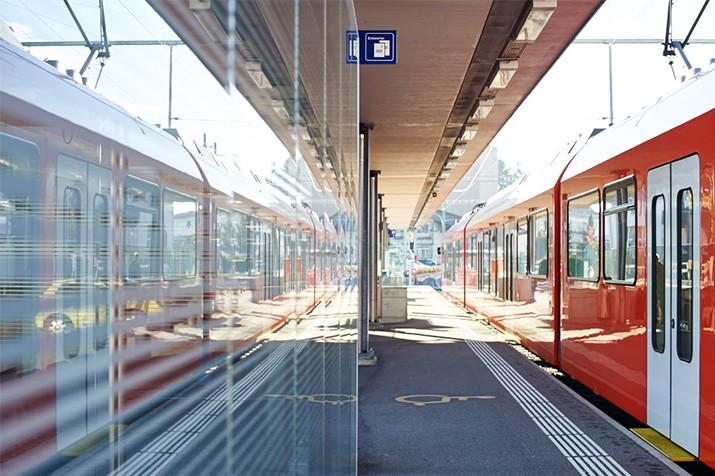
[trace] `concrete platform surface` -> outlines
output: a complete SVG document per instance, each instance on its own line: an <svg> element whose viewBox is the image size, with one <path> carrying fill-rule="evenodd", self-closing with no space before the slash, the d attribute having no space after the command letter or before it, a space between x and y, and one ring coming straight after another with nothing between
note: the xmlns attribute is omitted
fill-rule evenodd
<svg viewBox="0 0 715 476"><path fill-rule="evenodd" d="M579 475L662 475L683 473L677 466L645 448L549 375L505 343L502 335L428 287L409 287L409 321L371 331L371 344L379 358L378 366L359 368L359 474L370 475Z"/></svg>

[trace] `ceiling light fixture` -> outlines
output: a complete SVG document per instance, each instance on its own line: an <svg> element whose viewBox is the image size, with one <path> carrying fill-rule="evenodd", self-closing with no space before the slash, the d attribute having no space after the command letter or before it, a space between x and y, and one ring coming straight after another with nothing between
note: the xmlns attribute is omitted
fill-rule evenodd
<svg viewBox="0 0 715 476"><path fill-rule="evenodd" d="M491 89L502 89L506 88L516 72L518 67L518 60L500 60L498 63L498 69L496 74L489 87Z"/></svg>
<svg viewBox="0 0 715 476"><path fill-rule="evenodd" d="M536 40L544 29L557 6L557 0L533 0L530 11L516 37L516 41L526 42L530 43Z"/></svg>
<svg viewBox="0 0 715 476"><path fill-rule="evenodd" d="M268 78L263 71L260 63L256 62L248 62L245 67L248 74L257 86L262 89L268 89L272 88L272 84L270 82Z"/></svg>
<svg viewBox="0 0 715 476"><path fill-rule="evenodd" d="M461 141L471 141L476 135L478 131L478 125L474 124L475 125L470 125L466 126L460 138Z"/></svg>
<svg viewBox="0 0 715 476"><path fill-rule="evenodd" d="M290 117L283 101L279 100L272 100L271 105L273 109L276 113L279 116L284 119L289 119Z"/></svg>
<svg viewBox="0 0 715 476"><path fill-rule="evenodd" d="M460 157L464 155L466 151L467 150L463 147L455 147L451 154L450 153L451 157Z"/></svg>
<svg viewBox="0 0 715 476"><path fill-rule="evenodd" d="M485 119L489 115L495 104L495 100L490 98L488 99L480 99L477 107L471 119L475 121L479 121Z"/></svg>

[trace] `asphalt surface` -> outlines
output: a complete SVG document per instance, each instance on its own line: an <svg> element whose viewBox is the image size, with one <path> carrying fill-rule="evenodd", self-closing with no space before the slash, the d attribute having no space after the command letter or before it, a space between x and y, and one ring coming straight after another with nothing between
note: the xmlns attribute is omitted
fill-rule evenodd
<svg viewBox="0 0 715 476"><path fill-rule="evenodd" d="M569 392L550 376L502 341L503 336L447 300L440 294L427 287L412 287L408 293L410 319L404 324L392 325L371 331L371 344L380 359L376 367L361 367L359 371L359 440L358 453L359 475L449 475L456 474L515 475L577 475L592 464L592 474L673 474L671 467L649 452ZM564 414L558 418L572 423L576 433L588 435L598 456L583 458L558 448L552 433L537 424L538 416L528 414L506 387L519 382L532 386L539 404L554 407ZM487 366L499 368L500 381ZM475 342L470 348L466 340Z"/></svg>

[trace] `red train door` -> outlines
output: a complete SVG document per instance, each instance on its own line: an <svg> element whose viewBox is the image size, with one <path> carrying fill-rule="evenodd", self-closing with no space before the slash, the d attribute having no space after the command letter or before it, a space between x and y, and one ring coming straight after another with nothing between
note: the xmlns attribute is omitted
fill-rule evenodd
<svg viewBox="0 0 715 476"><path fill-rule="evenodd" d="M700 267L699 238L700 232L699 161L696 155L651 170L648 175L647 229L648 237L647 268L648 301L647 346L648 365L647 412L648 424L693 454L698 455L699 429L699 393L700 295L699 271Z"/></svg>

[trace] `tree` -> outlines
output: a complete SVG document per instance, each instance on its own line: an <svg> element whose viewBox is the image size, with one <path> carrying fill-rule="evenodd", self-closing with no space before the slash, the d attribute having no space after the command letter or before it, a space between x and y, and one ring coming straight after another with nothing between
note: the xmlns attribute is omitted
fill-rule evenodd
<svg viewBox="0 0 715 476"><path fill-rule="evenodd" d="M517 168L508 168L505 162L501 158L498 162L498 183L499 191L507 187L523 176L524 173L517 164Z"/></svg>

